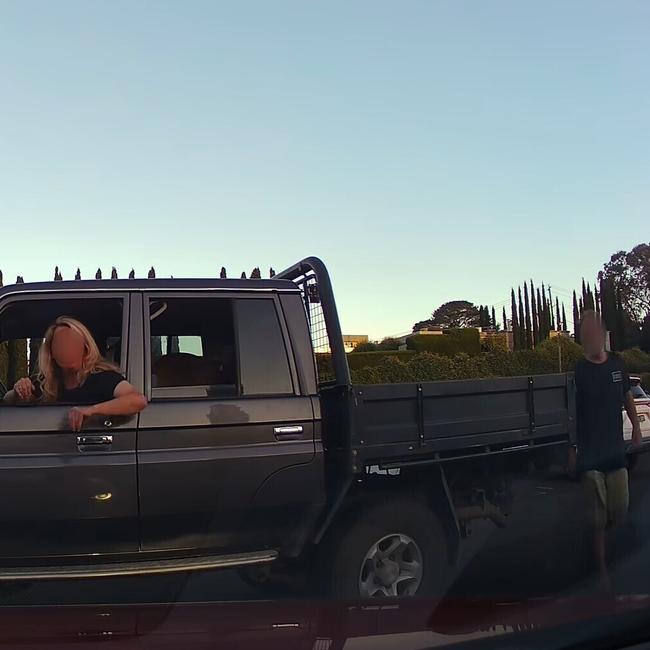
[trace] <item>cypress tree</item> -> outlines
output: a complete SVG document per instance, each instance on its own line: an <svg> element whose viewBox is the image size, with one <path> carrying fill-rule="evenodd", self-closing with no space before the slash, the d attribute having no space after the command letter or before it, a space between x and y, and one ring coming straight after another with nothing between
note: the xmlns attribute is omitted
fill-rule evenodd
<svg viewBox="0 0 650 650"><path fill-rule="evenodd" d="M561 331L562 327L562 323L560 309L559 300L557 296L556 297L556 324L557 322L556 329Z"/></svg>
<svg viewBox="0 0 650 650"><path fill-rule="evenodd" d="M128 278L131 279L135 279L135 272L133 268L132 268L129 274Z"/></svg>
<svg viewBox="0 0 650 650"><path fill-rule="evenodd" d="M220 277L221 279L225 279L227 277L226 270L224 266L222 266L220 272Z"/></svg>
<svg viewBox="0 0 650 650"><path fill-rule="evenodd" d="M525 281L524 286L524 303L525 311L526 333L526 349L533 349L533 342L532 329L529 297L527 284Z"/></svg>
<svg viewBox="0 0 650 650"><path fill-rule="evenodd" d="M118 275L117 272L116 267L113 266L111 272L111 279L118 279Z"/></svg>
<svg viewBox="0 0 650 650"><path fill-rule="evenodd" d="M261 279L261 273L259 267L255 267L252 271L250 277L252 279Z"/></svg>
<svg viewBox="0 0 650 650"><path fill-rule="evenodd" d="M518 305L519 327L519 345L520 349L526 349L527 337L524 312L524 303L523 305L521 286L518 286Z"/></svg>
<svg viewBox="0 0 650 650"><path fill-rule="evenodd" d="M75 280L79 280L81 279L81 275L80 270L78 267L75 274Z"/></svg>
<svg viewBox="0 0 650 650"><path fill-rule="evenodd" d="M601 306L600 295L598 289L596 285L594 285L595 312L599 315L601 315Z"/></svg>
<svg viewBox="0 0 650 650"><path fill-rule="evenodd" d="M240 278L241 279L246 279L246 274L243 270Z"/></svg>
<svg viewBox="0 0 650 650"><path fill-rule="evenodd" d="M516 300L515 296L514 287L511 290L511 324L513 336L513 349L519 349L519 334L518 317Z"/></svg>
<svg viewBox="0 0 650 650"><path fill-rule="evenodd" d="M95 279L100 280L102 279L102 273L100 268L98 268L96 273L95 275Z"/></svg>
<svg viewBox="0 0 650 650"><path fill-rule="evenodd" d="M269 273L269 277L272 278L276 275L276 273L272 266L271 268L270 266Z"/></svg>
<svg viewBox="0 0 650 650"><path fill-rule="evenodd" d="M155 279L156 277L156 275L154 267L152 266L149 271L147 277L149 279Z"/></svg>
<svg viewBox="0 0 650 650"><path fill-rule="evenodd" d="M580 343L579 328L579 323L580 315L578 307L577 299L575 289L573 292L573 316L574 334L574 338L577 343Z"/></svg>
<svg viewBox="0 0 650 650"><path fill-rule="evenodd" d="M495 309L493 305L491 309L491 313L492 327L496 330L498 330L498 326L495 313Z"/></svg>
<svg viewBox="0 0 650 650"><path fill-rule="evenodd" d="M531 278L530 284L531 312L532 310L531 319L532 317L533 340L533 345L536 346L540 342L539 321L539 306L536 300L535 295L535 291L532 279Z"/></svg>
<svg viewBox="0 0 650 650"><path fill-rule="evenodd" d="M544 330L544 315L542 297L541 292L539 286L536 290L537 300L538 319L539 339L540 342L545 339Z"/></svg>
<svg viewBox="0 0 650 650"><path fill-rule="evenodd" d="M562 303L562 329L564 332L568 332L568 328L567 323L565 309L564 303Z"/></svg>
<svg viewBox="0 0 650 650"><path fill-rule="evenodd" d="M505 333L508 329L507 316L505 306L503 306L502 311L503 329Z"/></svg>
<svg viewBox="0 0 650 650"><path fill-rule="evenodd" d="M542 340L547 339L549 333L551 329L551 323L550 319L548 315L548 301L546 295L546 288L542 281L542 321L544 324L542 328Z"/></svg>

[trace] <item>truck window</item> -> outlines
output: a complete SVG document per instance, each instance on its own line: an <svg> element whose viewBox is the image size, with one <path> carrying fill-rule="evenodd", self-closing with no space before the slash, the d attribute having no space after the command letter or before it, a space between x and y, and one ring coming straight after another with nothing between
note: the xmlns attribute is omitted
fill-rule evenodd
<svg viewBox="0 0 650 650"><path fill-rule="evenodd" d="M5 388L10 389L19 378L27 376L35 377L38 372L38 353L43 334L50 324L59 316L66 315L79 320L89 328L104 358L126 370L126 351L122 344L124 332L123 301L119 298L91 298L81 295L76 297L18 300L7 305L0 314L0 388L3 393Z"/></svg>
<svg viewBox="0 0 650 650"><path fill-rule="evenodd" d="M274 301L270 298L254 299L241 299L236 301L236 318L238 335L241 393L246 395L293 394L293 386L286 349Z"/></svg>
<svg viewBox="0 0 650 650"><path fill-rule="evenodd" d="M216 395L232 396L237 394L236 385L235 340L233 328L232 306L230 299L214 298L188 298L151 299L149 308L150 320L151 384L153 397L208 397ZM181 388L191 389L179 394Z"/></svg>

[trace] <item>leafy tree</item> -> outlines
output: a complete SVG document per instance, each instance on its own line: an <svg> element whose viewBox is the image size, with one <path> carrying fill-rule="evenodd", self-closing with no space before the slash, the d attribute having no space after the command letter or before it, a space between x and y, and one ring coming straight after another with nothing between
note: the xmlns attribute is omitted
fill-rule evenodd
<svg viewBox="0 0 650 650"><path fill-rule="evenodd" d="M399 340L395 338L391 337L386 337L377 344L376 349L379 350L397 350L399 347Z"/></svg>
<svg viewBox="0 0 650 650"><path fill-rule="evenodd" d="M261 272L259 268L260 267L255 267L252 271L250 277L252 279L261 279Z"/></svg>
<svg viewBox="0 0 650 650"><path fill-rule="evenodd" d="M443 304L432 313L431 320L433 324L445 328L455 328L474 327L478 325L480 318L479 309L471 302L464 300L448 301Z"/></svg>
<svg viewBox="0 0 650 650"><path fill-rule="evenodd" d="M422 330L425 330L431 327L434 327L434 323L433 323L432 319L427 319L425 320L416 322L413 326L412 331L415 332Z"/></svg>
<svg viewBox="0 0 650 650"><path fill-rule="evenodd" d="M630 252L622 251L615 252L604 266L602 276L606 279L611 278L620 290L620 303L632 320L639 324L643 323L645 317L650 311L650 244L641 244L635 246Z"/></svg>

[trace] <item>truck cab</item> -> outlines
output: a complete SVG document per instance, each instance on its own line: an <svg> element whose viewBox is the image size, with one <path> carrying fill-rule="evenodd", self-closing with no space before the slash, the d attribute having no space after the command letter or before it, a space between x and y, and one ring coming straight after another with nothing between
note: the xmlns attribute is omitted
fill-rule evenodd
<svg viewBox="0 0 650 650"><path fill-rule="evenodd" d="M324 500L324 473L314 361L300 290L289 280L76 280L14 285L0 289L0 363L3 395L19 377L35 374L38 344L49 324L62 315L76 317L90 329L104 357L118 365L130 383L147 395L148 407L133 417L91 418L80 433L70 431L66 415L72 404L38 402L27 405L0 405L0 517L4 531L0 538L0 562L10 577L21 564L25 576L63 565L94 566L98 575L129 561L133 567L166 560L181 570L184 561L220 567L220 557L226 562L268 561L285 545L290 545L301 521L311 521Z"/></svg>

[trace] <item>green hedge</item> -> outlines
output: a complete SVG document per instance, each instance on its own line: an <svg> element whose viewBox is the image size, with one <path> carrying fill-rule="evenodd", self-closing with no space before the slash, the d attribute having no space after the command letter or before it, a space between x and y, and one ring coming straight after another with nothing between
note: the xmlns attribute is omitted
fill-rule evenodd
<svg viewBox="0 0 650 650"><path fill-rule="evenodd" d="M354 352L348 353L347 358L350 369L358 369L369 366L371 367L379 365L383 359L389 356L395 357L403 361L407 361L416 353L412 350L382 350L384 351Z"/></svg>
<svg viewBox="0 0 650 650"><path fill-rule="evenodd" d="M382 383L413 382L529 375L554 373L559 371L558 345L562 347L562 372L571 371L582 354L580 346L565 338L546 340L534 350L525 350L513 352L498 350L477 355L469 355L461 352L453 357L427 352L418 353L406 361L394 356L385 357L378 365L351 370L352 382L357 383Z"/></svg>
<svg viewBox="0 0 650 650"><path fill-rule="evenodd" d="M407 338L406 342L407 348L419 353L426 352L452 357L460 353L464 353L470 355L479 355L481 352L480 333L476 328L464 328L460 329L451 329L445 330L443 334L437 335L430 334L414 335Z"/></svg>

